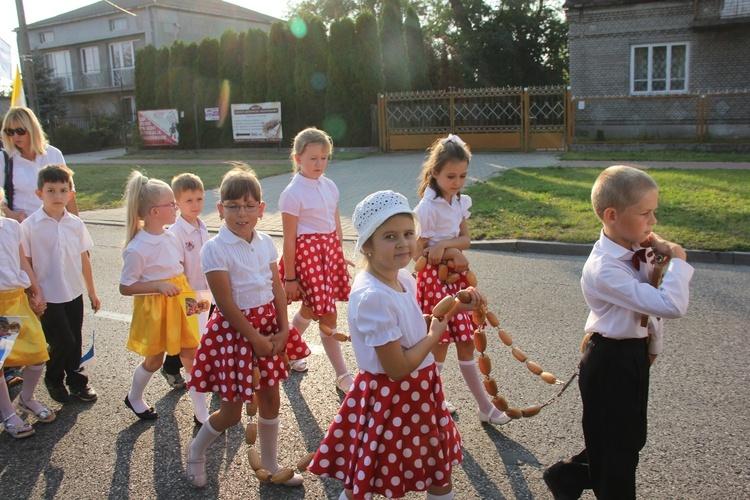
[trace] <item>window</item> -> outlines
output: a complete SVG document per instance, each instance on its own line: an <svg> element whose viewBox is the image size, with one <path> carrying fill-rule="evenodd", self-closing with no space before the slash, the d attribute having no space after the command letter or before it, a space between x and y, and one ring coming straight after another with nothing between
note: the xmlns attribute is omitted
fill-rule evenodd
<svg viewBox="0 0 750 500"><path fill-rule="evenodd" d="M52 31L46 31L48 32L43 32L39 33L39 39L40 43L54 42L54 32Z"/></svg>
<svg viewBox="0 0 750 500"><path fill-rule="evenodd" d="M110 44L110 63L112 70L112 85L118 87L122 85L134 85L134 52L133 41L127 41Z"/></svg>
<svg viewBox="0 0 750 500"><path fill-rule="evenodd" d="M631 93L680 93L687 92L688 74L689 46L683 42L674 44L650 45L633 46L631 54Z"/></svg>
<svg viewBox="0 0 750 500"><path fill-rule="evenodd" d="M84 74L90 74L99 73L100 69L99 54L98 47L94 46L95 47L87 47L80 49L81 59L81 69Z"/></svg>
<svg viewBox="0 0 750 500"><path fill-rule="evenodd" d="M113 31L126 30L127 28L127 19L123 17L121 18L112 19L109 21L110 25L110 30Z"/></svg>
<svg viewBox="0 0 750 500"><path fill-rule="evenodd" d="M52 71L52 77L59 80L62 84L64 90L73 90L73 83L70 57L70 53L67 51L61 51L57 52L52 52L44 54L46 67Z"/></svg>

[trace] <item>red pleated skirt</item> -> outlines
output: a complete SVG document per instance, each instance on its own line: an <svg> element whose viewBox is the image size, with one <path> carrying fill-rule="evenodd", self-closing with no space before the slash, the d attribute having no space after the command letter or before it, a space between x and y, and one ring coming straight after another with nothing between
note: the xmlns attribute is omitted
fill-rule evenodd
<svg viewBox="0 0 750 500"><path fill-rule="evenodd" d="M272 357L256 357L250 342L232 327L217 306L206 326L206 333L202 336L196 352L188 387L200 392L217 392L223 400L231 402L240 401L250 403L254 392L277 384L289 376L281 353ZM279 331L276 316L276 310L272 301L266 305L242 311L248 321L264 335L271 335ZM289 359L301 359L310 355L310 350L295 328L291 325L286 348ZM256 362L260 369L261 381L256 387L252 386L252 372Z"/></svg>
<svg viewBox="0 0 750 500"><path fill-rule="evenodd" d="M443 487L449 485L452 468L462 461L462 441L457 429L446 408L441 381L436 366L433 364L411 374L401 381L393 381L386 375L360 371L314 457L308 469L316 475L338 479L344 483L344 487L353 491L355 499L365 499L377 494L392 498L400 498L410 491L424 491L431 485Z"/></svg>
<svg viewBox="0 0 750 500"><path fill-rule="evenodd" d="M344 254L338 233L335 231L328 234L306 234L298 236L296 241L295 262L295 274L303 291L302 302L317 315L336 313L335 301L347 301L350 293L350 283ZM281 277L285 276L283 255L279 264L279 270Z"/></svg>
<svg viewBox="0 0 750 500"><path fill-rule="evenodd" d="M446 296L453 295L469 286L465 273L461 273L458 281L452 284L441 283L438 277L438 266L427 265L417 274L417 299L423 313L430 314L437 303ZM474 322L470 312L460 312L449 320L448 327L438 343L445 344L455 342L473 340L473 333L477 326Z"/></svg>

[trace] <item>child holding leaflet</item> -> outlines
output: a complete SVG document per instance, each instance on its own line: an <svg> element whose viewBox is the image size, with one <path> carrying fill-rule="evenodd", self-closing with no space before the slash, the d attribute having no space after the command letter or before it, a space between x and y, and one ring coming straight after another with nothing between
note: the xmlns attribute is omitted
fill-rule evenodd
<svg viewBox="0 0 750 500"><path fill-rule="evenodd" d="M127 296L134 296L134 308L127 348L145 357L135 370L130 391L125 398L125 404L140 419L149 420L157 418L157 412L144 401L143 396L145 388L153 375L162 365L165 354L179 354L186 371L190 371L199 337L197 315L186 316L186 298L195 299L195 295L184 274L179 243L175 235L165 231L164 226L175 223L177 206L170 186L162 181L147 178L137 171L133 171L128 180L126 192L126 202L127 230L120 284L120 293ZM196 421L206 412L205 398L191 390L190 394L193 404Z"/></svg>
<svg viewBox="0 0 750 500"><path fill-rule="evenodd" d="M584 297L591 311L584 330L590 335L579 368L579 387L583 404L582 424L585 444L583 451L546 469L543 476L555 499L572 499L580 497L584 489L592 489L598 498L636 499L636 472L640 451L646 443L649 366L662 350L663 318L680 318L686 313L689 300L689 286L694 270L686 261L686 252L678 245L665 240L651 231L656 221L659 191L656 182L645 172L626 166L614 166L604 170L596 180L590 196L594 210L604 227L583 269L581 283ZM662 284L657 288L651 284L653 250L670 259ZM642 315L648 315L648 326L642 326Z"/></svg>
<svg viewBox="0 0 750 500"><path fill-rule="evenodd" d="M423 165L418 192L421 199L414 211L419 215L420 229L419 241L428 262L417 275L418 299L423 312L428 314L441 299L469 286L467 279L468 262L461 251L468 249L471 243L466 222L472 202L470 197L460 192L465 183L471 155L469 147L458 136L450 135L446 138L437 140L429 150L429 156ZM460 371L478 406L477 417L482 422L504 425L511 420L505 413L495 408L485 390L476 367L474 356L473 332L477 327L468 313L459 313L450 320L448 329L433 353L438 370L442 371L450 343L455 343ZM451 272L458 273L459 279L451 284L438 278L439 264L451 259L455 267ZM457 411L453 404L447 403L450 413Z"/></svg>
<svg viewBox="0 0 750 500"><path fill-rule="evenodd" d="M348 317L353 349L360 371L308 469L318 475L342 480L345 489L338 499L364 499L376 494L398 499L410 491L427 491L427 500L453 500L451 468L462 461L461 438L445 404L441 381L431 352L446 329L447 321L433 318L428 328L416 299L416 282L405 268L417 252L416 214L412 212L405 197L392 191L380 191L370 195L357 205L352 218L358 237L355 252L365 254L365 269L356 276L349 302ZM480 293L470 287L471 304L461 304L461 310L476 309L484 300Z"/></svg>
<svg viewBox="0 0 750 500"><path fill-rule="evenodd" d="M193 487L204 487L207 481L205 466L207 447L224 431L240 422L244 403L258 402L258 431L262 467L272 473L280 469L277 458L280 398L280 382L288 377L283 355L285 350L293 360L311 353L297 331L288 323L286 298L277 267L278 254L271 237L254 229L265 208L260 185L252 170L243 165L233 169L224 176L220 188L221 201L216 206L224 222L218 235L207 242L201 252L201 262L216 305L200 343L188 385L189 390L220 393L221 408L212 414L186 448L186 472L188 480ZM297 473L284 485L297 486L302 485L303 477ZM260 380L253 380L253 368L259 366Z"/></svg>
<svg viewBox="0 0 750 500"><path fill-rule="evenodd" d="M25 377L23 388L19 396L19 406L22 412L35 416L39 422L50 423L56 419L55 413L34 398L34 392L43 372L45 362L49 359L46 342L38 316L44 313L46 306L32 268L23 254L21 243L22 231L19 223L0 214L0 304L0 316L23 316L22 325L11 352L2 366L12 367L25 366ZM0 382L0 414L5 431L13 437L18 439L28 437L35 433L34 427L20 419L12 404L6 384ZM4 198L4 190L0 186L0 199Z"/></svg>
<svg viewBox="0 0 750 500"><path fill-rule="evenodd" d="M333 146L332 139L323 131L310 127L298 133L294 140L292 155L294 177L280 196L278 207L282 214L283 234L283 255L279 266L287 298L292 301L303 301L300 309L291 322L302 335L313 317L317 317L335 333L337 332L337 318L336 301L347 301L350 289L347 265L354 265L345 259L342 247L342 230L338 207L339 192L335 184L324 175ZM336 374L335 386L344 393L348 391L353 381L343 357L339 341L327 334L321 329L319 333L323 346ZM308 367L303 359L291 365L297 371L305 371Z"/></svg>

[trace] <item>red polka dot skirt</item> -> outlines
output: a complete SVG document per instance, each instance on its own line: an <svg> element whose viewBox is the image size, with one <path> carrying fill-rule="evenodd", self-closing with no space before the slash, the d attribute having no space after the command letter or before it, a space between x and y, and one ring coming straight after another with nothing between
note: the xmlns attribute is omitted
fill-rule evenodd
<svg viewBox="0 0 750 500"><path fill-rule="evenodd" d="M401 381L394 381L386 375L360 371L314 457L308 469L316 475L338 479L344 483L344 487L352 490L355 499L368 499L377 494L392 498L400 498L410 491L424 491L430 486L448 486L452 468L462 461L462 442L458 431L445 406L442 384L434 364L413 373Z"/></svg>
<svg viewBox="0 0 750 500"><path fill-rule="evenodd" d="M437 303L447 295L453 295L469 286L464 273L461 273L459 280L452 284L442 283L438 278L438 267L427 264L417 276L417 299L423 313L430 314ZM473 341L473 332L477 327L474 323L470 312L459 312L449 320L448 327L438 343L443 344L462 341Z"/></svg>
<svg viewBox="0 0 750 500"><path fill-rule="evenodd" d="M350 283L345 258L340 240L336 231L328 234L306 234L298 236L296 242L295 261L296 275L303 292L302 302L311 309L316 315L331 314L336 312L335 301L347 301L350 293ZM279 264L279 271L281 276L285 276L283 255Z"/></svg>
<svg viewBox="0 0 750 500"><path fill-rule="evenodd" d="M288 377L282 354L271 357L254 357L252 346L240 333L233 329L217 307L211 316L196 352L188 387L200 392L217 392L223 400L231 402L240 401L250 403L254 392L277 384ZM242 311L246 318L264 335L271 335L279 330L276 318L276 312L273 301L263 306ZM310 350L295 328L290 325L290 334L285 348L289 359L299 359L309 356ZM252 372L256 362L260 370L261 378L259 385L252 387Z"/></svg>

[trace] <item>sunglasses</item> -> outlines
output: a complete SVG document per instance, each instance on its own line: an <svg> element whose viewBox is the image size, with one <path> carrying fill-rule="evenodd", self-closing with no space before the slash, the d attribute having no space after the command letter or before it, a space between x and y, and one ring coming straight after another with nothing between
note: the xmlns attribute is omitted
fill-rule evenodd
<svg viewBox="0 0 750 500"><path fill-rule="evenodd" d="M5 135L6 133L9 137L13 137L16 133L20 136L26 135L27 131L25 128L20 127L18 128L8 128L4 129Z"/></svg>

